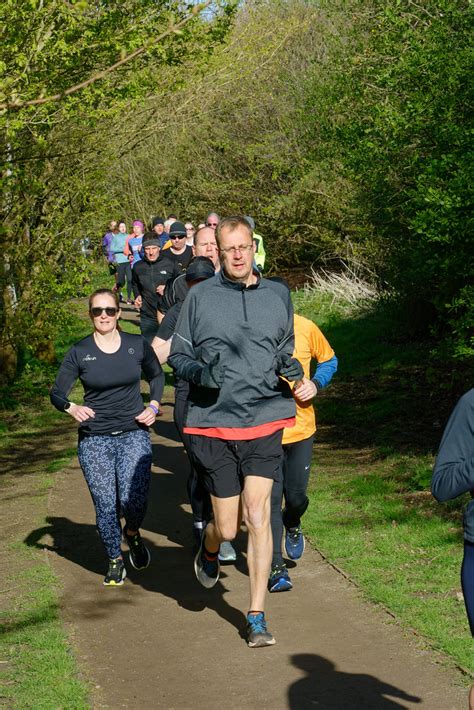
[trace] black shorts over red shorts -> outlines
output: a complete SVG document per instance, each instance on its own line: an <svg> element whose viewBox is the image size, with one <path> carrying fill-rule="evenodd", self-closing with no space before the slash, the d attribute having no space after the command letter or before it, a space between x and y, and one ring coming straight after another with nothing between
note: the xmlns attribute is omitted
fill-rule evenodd
<svg viewBox="0 0 474 710"><path fill-rule="evenodd" d="M238 495L242 492L244 480L247 474L279 481L281 476L282 440L283 429L269 435L250 440L225 440L193 434L189 436L192 455L203 476L205 485L210 494L219 498L226 498Z"/></svg>

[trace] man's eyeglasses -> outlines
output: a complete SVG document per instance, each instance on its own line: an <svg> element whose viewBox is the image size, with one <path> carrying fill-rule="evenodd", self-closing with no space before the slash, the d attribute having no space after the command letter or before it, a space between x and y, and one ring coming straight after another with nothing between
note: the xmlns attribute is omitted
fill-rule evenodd
<svg viewBox="0 0 474 710"><path fill-rule="evenodd" d="M92 307L90 310L91 314L93 317L97 317L101 316L101 315L104 311L108 317L113 317L117 314L118 310L116 307Z"/></svg>
<svg viewBox="0 0 474 710"><path fill-rule="evenodd" d="M235 255L237 251L242 252L250 251L253 247L253 242L252 244L242 245L236 247L220 248L220 251L226 254L230 254Z"/></svg>

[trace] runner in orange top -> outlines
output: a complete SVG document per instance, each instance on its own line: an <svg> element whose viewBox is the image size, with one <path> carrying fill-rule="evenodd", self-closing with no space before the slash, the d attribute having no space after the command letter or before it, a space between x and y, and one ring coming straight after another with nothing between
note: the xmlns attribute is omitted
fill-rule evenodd
<svg viewBox="0 0 474 710"><path fill-rule="evenodd" d="M309 501L306 493L310 471L314 435L316 431L316 419L313 404L313 399L321 389L328 385L337 369L338 362L333 350L319 328L311 321L295 313L294 318L295 346L294 356L303 365L304 377L293 390L296 404L296 423L294 427L284 429L283 440L283 478L279 481L274 482L272 493L272 505L271 520L274 551L268 586L269 592L287 591L293 587L281 551L283 529L285 525L285 547L288 557L293 560L300 559L304 550L304 537L301 530L301 518L308 506ZM317 362L315 373L311 379L310 372L312 359ZM285 507L282 512L283 495L285 499Z"/></svg>

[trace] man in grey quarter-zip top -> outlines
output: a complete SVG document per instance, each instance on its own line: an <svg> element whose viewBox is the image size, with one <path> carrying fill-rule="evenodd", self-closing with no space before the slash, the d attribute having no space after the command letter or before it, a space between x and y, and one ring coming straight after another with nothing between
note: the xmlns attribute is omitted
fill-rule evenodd
<svg viewBox="0 0 474 710"><path fill-rule="evenodd" d="M247 638L249 647L269 646L276 642L266 626L264 608L272 551L270 523L270 497L273 483L280 475L282 429L294 424L295 406L288 381L300 380L304 373L299 362L292 357L294 343L292 302L286 285L262 278L253 268L255 249L249 224L242 216L235 216L220 221L216 234L222 269L212 278L194 287L184 301L173 339L169 361L177 375L191 383L184 432L190 435L191 451L204 475L205 484L211 496L214 518L206 527L194 564L196 576L203 586L210 588L218 582L220 572L218 554L220 542L234 540L243 519L248 530L247 555L250 585L250 602L247 617Z"/></svg>

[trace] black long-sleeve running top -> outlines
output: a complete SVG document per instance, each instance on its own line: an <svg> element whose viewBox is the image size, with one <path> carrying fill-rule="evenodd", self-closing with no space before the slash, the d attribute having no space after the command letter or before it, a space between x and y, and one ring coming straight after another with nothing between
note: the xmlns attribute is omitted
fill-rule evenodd
<svg viewBox="0 0 474 710"><path fill-rule="evenodd" d="M120 332L121 343L119 349L114 353L108 354L99 349L92 335L88 336L73 346L65 356L50 394L52 404L62 412L70 403L68 396L75 382L79 378L84 388L84 405L93 409L96 416L80 424L80 432L85 435L112 434L146 428L136 422L135 417L142 412L144 407L140 389L140 380L142 370L150 386L150 399L160 402L164 387L164 374L152 348L141 336Z"/></svg>

